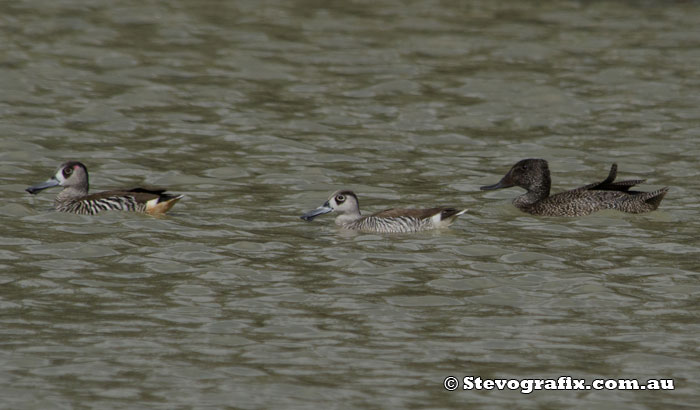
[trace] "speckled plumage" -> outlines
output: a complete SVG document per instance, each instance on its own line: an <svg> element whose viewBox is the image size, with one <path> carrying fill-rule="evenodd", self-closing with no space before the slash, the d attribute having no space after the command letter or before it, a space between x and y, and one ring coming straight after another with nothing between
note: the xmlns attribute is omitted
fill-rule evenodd
<svg viewBox="0 0 700 410"><path fill-rule="evenodd" d="M63 190L58 194L54 202L56 211L87 215L94 215L102 211L111 210L142 212L153 214L161 214L166 212L183 196L166 194L164 189L156 190L141 188L107 191L94 194L88 194L89 188L89 177L85 165L76 161L70 161L61 165L53 177L47 181L27 188L27 192L34 194L44 189L56 186L62 186Z"/></svg>
<svg viewBox="0 0 700 410"><path fill-rule="evenodd" d="M550 196L551 180L547 161L540 159L527 159L517 162L497 184L481 187L482 191L517 186L524 188L528 192L515 198L512 203L522 211L535 215L550 216L582 216L604 209L613 209L630 213L641 213L655 210L668 191L667 187L652 192L630 191L631 187L645 180L631 180L615 182L617 174L617 165L613 163L608 177L604 180Z"/></svg>
<svg viewBox="0 0 700 410"><path fill-rule="evenodd" d="M359 202L356 195L352 191L343 190L333 193L327 201L320 207L308 212L300 217L305 220L310 221L319 215L334 211L338 212L335 223L345 229L374 233L407 233L444 228L452 224L456 218L466 212L466 209L460 210L454 208L442 207L423 209L401 209L395 208L384 210L368 216L362 216L359 209Z"/></svg>

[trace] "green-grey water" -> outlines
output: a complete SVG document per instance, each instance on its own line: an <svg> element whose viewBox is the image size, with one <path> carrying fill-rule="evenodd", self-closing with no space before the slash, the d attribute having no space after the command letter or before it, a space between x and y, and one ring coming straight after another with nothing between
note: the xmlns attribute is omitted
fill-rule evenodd
<svg viewBox="0 0 700 410"><path fill-rule="evenodd" d="M691 408L700 400L698 233L700 98L700 6L697 2L215 1L34 1L0 2L0 191L0 409L280 408L500 408L643 409ZM520 188L481 193L478 187L497 182L513 163L528 156L549 159L555 192L604 179L612 162L618 163L620 179L646 178L641 190L671 187L658 212L636 215L606 211L575 219L533 217L510 205ZM109 212L92 218L53 212L54 189L31 197L23 189L46 179L68 158L86 163L93 191L142 185L161 186L186 195L165 218ZM328 214L309 223L298 218L341 187L356 190L365 213L392 207L464 206L470 209L448 230L408 235L351 234L338 230ZM672 391L481 391L443 388L446 376L491 378L674 379Z"/></svg>

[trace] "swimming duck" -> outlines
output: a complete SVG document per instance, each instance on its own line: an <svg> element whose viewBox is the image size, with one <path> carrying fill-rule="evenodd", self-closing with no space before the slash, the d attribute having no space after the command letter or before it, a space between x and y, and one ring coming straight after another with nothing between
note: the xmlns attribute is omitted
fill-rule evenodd
<svg viewBox="0 0 700 410"><path fill-rule="evenodd" d="M115 210L141 212L152 214L162 214L168 211L183 195L174 195L166 194L164 190L155 190L140 188L107 191L88 195L89 185L89 178L86 166L80 162L74 161L67 161L60 166L54 176L45 182L29 187L25 190L31 194L35 194L44 189L56 186L62 186L63 190L56 197L54 203L56 211L87 215L93 215L105 210Z"/></svg>
<svg viewBox="0 0 700 410"><path fill-rule="evenodd" d="M302 215L302 219L309 221L320 215L335 211L339 214L335 219L335 223L345 229L374 233L405 233L444 228L452 224L457 217L465 213L467 209L459 210L455 208L442 207L426 209L402 209L392 208L367 216L361 216L358 198L354 192L347 190L340 190L333 193L323 205Z"/></svg>
<svg viewBox="0 0 700 410"><path fill-rule="evenodd" d="M513 204L522 211L535 215L552 216L582 216L604 209L613 209L630 213L641 213L655 210L668 191L667 187L651 192L629 191L632 186L642 183L644 179L614 182L617 172L617 164L613 164L607 178L601 182L589 184L578 188L550 196L551 179L547 161L543 159L524 159L515 164L503 178L496 185L482 186L480 190L491 190L516 186L526 189L526 193L515 198Z"/></svg>

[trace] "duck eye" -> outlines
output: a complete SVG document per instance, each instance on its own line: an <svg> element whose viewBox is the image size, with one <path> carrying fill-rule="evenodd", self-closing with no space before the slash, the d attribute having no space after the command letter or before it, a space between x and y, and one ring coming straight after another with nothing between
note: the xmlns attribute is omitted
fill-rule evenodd
<svg viewBox="0 0 700 410"><path fill-rule="evenodd" d="M345 201L345 196L341 194L342 195L337 195L336 198L336 202L341 203Z"/></svg>
<svg viewBox="0 0 700 410"><path fill-rule="evenodd" d="M68 176L72 174L73 173L73 169L69 167L66 167L63 172L65 176Z"/></svg>

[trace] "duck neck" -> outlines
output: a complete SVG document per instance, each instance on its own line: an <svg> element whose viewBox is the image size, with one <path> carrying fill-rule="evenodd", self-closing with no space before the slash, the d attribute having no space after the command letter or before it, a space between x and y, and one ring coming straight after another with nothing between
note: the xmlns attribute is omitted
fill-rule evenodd
<svg viewBox="0 0 700 410"><path fill-rule="evenodd" d="M543 177L534 182L527 187L526 186L527 191L525 194L521 195L514 200L514 205L518 207L528 207L548 197L550 193L551 183L550 176L546 173Z"/></svg>
<svg viewBox="0 0 700 410"><path fill-rule="evenodd" d="M59 203L63 203L75 200L87 195L88 191L84 189L80 189L75 187L67 187L62 190L57 196L55 202Z"/></svg>
<svg viewBox="0 0 700 410"><path fill-rule="evenodd" d="M356 212L348 213L344 213L337 216L335 220L336 225L345 226L350 224L356 221L362 217L359 211L359 210Z"/></svg>

